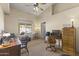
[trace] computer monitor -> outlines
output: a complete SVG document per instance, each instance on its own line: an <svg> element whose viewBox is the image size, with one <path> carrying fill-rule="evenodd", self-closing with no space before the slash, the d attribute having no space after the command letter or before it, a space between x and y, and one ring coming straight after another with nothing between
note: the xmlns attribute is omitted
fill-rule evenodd
<svg viewBox="0 0 79 59"><path fill-rule="evenodd" d="M52 30L52 35L54 35L56 39L61 39L62 37L62 35L61 30Z"/></svg>

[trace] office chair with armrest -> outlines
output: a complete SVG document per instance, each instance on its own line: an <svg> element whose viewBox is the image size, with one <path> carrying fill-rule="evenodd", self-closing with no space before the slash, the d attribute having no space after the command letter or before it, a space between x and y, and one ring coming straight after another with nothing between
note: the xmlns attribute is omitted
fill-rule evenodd
<svg viewBox="0 0 79 59"><path fill-rule="evenodd" d="M27 52L29 56L29 51L27 47L27 45L31 38L27 36L24 36L20 38L20 40L22 44L21 45L21 49L25 48L27 51Z"/></svg>
<svg viewBox="0 0 79 59"><path fill-rule="evenodd" d="M50 50L55 52L56 50L55 46L56 42L55 37L51 34L48 38L48 43L49 45L50 46L46 47L46 51L49 47L50 48L52 49Z"/></svg>

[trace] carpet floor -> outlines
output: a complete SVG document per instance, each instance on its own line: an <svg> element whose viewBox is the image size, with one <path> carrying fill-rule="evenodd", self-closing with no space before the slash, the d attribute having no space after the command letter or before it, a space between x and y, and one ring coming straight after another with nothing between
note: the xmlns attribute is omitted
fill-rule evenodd
<svg viewBox="0 0 79 59"><path fill-rule="evenodd" d="M56 52L50 51L51 50L46 50L47 44L48 43L44 43L44 40L40 39L36 40L33 40L28 43L28 45L29 55L27 53L25 49L23 49L20 51L24 53L21 54L21 56L59 56L63 54L63 52L57 49Z"/></svg>

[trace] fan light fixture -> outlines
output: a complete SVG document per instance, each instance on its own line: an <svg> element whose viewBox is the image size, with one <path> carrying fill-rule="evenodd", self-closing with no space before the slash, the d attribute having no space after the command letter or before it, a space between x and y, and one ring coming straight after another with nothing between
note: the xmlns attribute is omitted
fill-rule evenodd
<svg viewBox="0 0 79 59"><path fill-rule="evenodd" d="M34 11L37 12L38 12L38 3L34 3Z"/></svg>
<svg viewBox="0 0 79 59"><path fill-rule="evenodd" d="M38 11L43 11L45 10L40 7L40 3L34 3L31 5L24 5L27 6L33 6L33 10L35 14L38 14ZM41 5L45 5L47 3L41 3Z"/></svg>
<svg viewBox="0 0 79 59"><path fill-rule="evenodd" d="M38 7L34 7L34 11L38 12Z"/></svg>

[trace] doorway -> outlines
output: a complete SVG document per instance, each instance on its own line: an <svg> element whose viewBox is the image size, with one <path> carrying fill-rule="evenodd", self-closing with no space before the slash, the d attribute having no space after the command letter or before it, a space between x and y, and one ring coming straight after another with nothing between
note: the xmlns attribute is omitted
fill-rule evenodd
<svg viewBox="0 0 79 59"><path fill-rule="evenodd" d="M41 25L41 30L42 38L45 39L46 29L46 22L42 22Z"/></svg>

